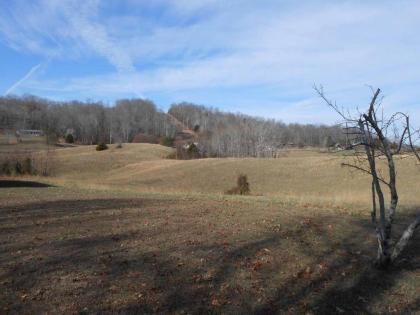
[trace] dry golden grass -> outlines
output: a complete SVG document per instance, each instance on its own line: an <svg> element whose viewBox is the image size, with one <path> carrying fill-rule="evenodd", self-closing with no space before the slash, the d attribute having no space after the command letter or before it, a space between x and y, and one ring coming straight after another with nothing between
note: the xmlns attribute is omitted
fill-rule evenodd
<svg viewBox="0 0 420 315"><path fill-rule="evenodd" d="M42 136L37 137L33 136L21 136L21 142L18 142L17 138L14 136L0 135L0 154L11 153L15 152L18 153L30 152L35 151L44 150L48 148L46 141L46 137Z"/></svg>
<svg viewBox="0 0 420 315"><path fill-rule="evenodd" d="M29 314L37 313L150 314L380 314L388 313L409 314L418 312L419 264L418 236L413 240L399 265L385 272L372 269L371 264L377 246L373 227L369 220L370 182L369 177L341 167L341 163L352 158L311 151L292 151L278 159L212 159L181 161L163 159L172 149L151 144L125 144L122 149L111 148L105 151L96 151L94 145L56 150L54 156L57 169L54 177L38 178L57 187L10 187L0 189L0 253L0 313ZM412 158L397 160L401 204L411 210L420 203L417 181L419 169ZM254 196L224 196L222 192L233 186L239 173L247 173ZM400 212L395 227L395 235L399 235L411 218L411 212Z"/></svg>
<svg viewBox="0 0 420 315"><path fill-rule="evenodd" d="M109 145L109 150L99 151L95 150L96 146L80 146L57 151L55 156L57 165L56 173L56 177L66 179L84 180L88 179L92 183L101 182L108 177L109 172L126 167L128 165L142 161L155 160L161 159L171 152L171 149L163 146L147 144L123 144L123 147L119 149L114 145Z"/></svg>
<svg viewBox="0 0 420 315"><path fill-rule="evenodd" d="M58 166L55 178L51 179L55 183L88 187L96 189L114 189L144 192L188 194L221 194L235 184L237 175L241 173L247 174L253 195L260 195L278 199L329 205L350 204L369 206L370 202L370 177L342 166L342 162L351 162L353 158L330 153L298 150L290 151L282 157L274 159L235 158L190 160L186 161L165 159L172 149L160 145L144 144L124 144L122 149L116 149L114 145L108 150L99 152L95 151L94 146L83 146L57 151L55 157ZM420 203L418 180L420 169L412 157L404 158L396 157L398 176L398 185L401 205L411 207Z"/></svg>

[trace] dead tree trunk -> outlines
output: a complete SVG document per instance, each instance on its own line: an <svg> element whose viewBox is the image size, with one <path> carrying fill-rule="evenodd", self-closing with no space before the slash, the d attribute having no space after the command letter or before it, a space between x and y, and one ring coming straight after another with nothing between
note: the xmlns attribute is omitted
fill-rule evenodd
<svg viewBox="0 0 420 315"><path fill-rule="evenodd" d="M362 161L359 160L353 164L344 163L344 165L352 167L371 175L372 179L372 220L375 225L378 242L378 248L376 261L376 265L381 268L385 268L396 260L401 254L420 225L420 211L414 221L409 225L395 244L392 243L392 227L397 208L398 202L396 171L394 159L394 155L399 153L404 142L408 142L407 146L414 152L414 156L420 161L420 158L413 143L413 134L410 128L409 119L408 115L401 113L397 113L393 115L386 121L377 119L376 113L380 104L378 97L380 93L380 89L376 90L370 103L368 111L357 118L352 118L336 105L326 98L322 88L315 87L316 91L327 103L331 107L344 119L346 125L352 124L352 135L356 136L356 140L353 144L354 147L360 146L364 147L366 158ZM394 123L403 117L405 121L404 131L399 141L398 149L395 151L392 150L387 134L388 129L393 126L396 131ZM377 164L377 158L383 155L386 159L388 172L388 179L386 180L380 176ZM383 189L383 185L389 189L390 199L390 205L386 207ZM378 200L379 208L379 218L377 218L377 205L376 200ZM345 128L347 133L349 128ZM367 167L363 166L367 163Z"/></svg>

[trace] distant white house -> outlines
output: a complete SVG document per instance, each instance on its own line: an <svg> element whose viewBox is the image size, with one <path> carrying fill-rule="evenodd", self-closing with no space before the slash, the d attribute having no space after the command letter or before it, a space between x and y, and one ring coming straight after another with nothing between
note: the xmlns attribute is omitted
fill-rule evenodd
<svg viewBox="0 0 420 315"><path fill-rule="evenodd" d="M22 136L22 135L39 136L43 136L44 134L45 133L41 130L29 130L28 130L23 129L16 132L17 134L18 135Z"/></svg>

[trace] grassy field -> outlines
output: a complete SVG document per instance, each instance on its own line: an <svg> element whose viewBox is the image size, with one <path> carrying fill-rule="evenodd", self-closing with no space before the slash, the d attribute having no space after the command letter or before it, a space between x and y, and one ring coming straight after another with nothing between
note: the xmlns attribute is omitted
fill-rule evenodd
<svg viewBox="0 0 420 315"><path fill-rule="evenodd" d="M149 144L125 144L122 149L116 149L114 145L110 150L96 152L93 145L57 151L55 157L57 165L56 176L51 180L64 184L70 184L92 188L123 189L140 192L195 194L221 194L234 186L238 175L242 173L247 174L253 194L271 197L283 200L291 199L305 202L340 205L341 204L370 205L370 180L368 176L341 166L342 162L351 162L353 157L315 151L293 150L286 153L283 157L275 159L236 158L191 160L185 161L165 159L172 149L161 146ZM420 168L412 158L397 158L398 178L401 183L399 187L401 205L410 207L419 203L418 177L420 173Z"/></svg>
<svg viewBox="0 0 420 315"><path fill-rule="evenodd" d="M48 147L46 144L46 137L42 136L21 136L21 141L19 142L17 138L13 135L8 135L0 134L0 154L20 153L44 150Z"/></svg>
<svg viewBox="0 0 420 315"><path fill-rule="evenodd" d="M376 241L369 218L369 178L341 167L341 163L351 158L329 153L309 151L292 151L278 159L213 159L182 161L164 159L171 149L155 145L141 144L125 144L122 149L111 148L97 153L93 145L59 150L54 153L55 175L47 178L19 178L30 182L21 182L20 187L9 178L0 192L0 313L23 314L251 314L420 314L420 279L419 234L415 238L398 265L385 272L373 269L370 264L375 254ZM401 210L397 218L396 234L406 225L420 204L418 181L419 168L411 158L398 160ZM253 196L227 196L222 193L233 186L239 173L247 173ZM34 187L34 182L47 183L42 187Z"/></svg>

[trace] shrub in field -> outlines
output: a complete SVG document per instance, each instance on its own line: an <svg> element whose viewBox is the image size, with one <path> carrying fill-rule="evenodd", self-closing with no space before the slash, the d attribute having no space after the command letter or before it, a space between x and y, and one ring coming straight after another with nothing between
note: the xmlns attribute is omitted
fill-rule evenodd
<svg viewBox="0 0 420 315"><path fill-rule="evenodd" d="M159 142L161 145L169 147L173 147L174 145L174 141L175 139L171 137L165 136L166 137L162 137Z"/></svg>
<svg viewBox="0 0 420 315"><path fill-rule="evenodd" d="M72 134L67 134L65 138L65 142L68 143L74 143L74 138Z"/></svg>
<svg viewBox="0 0 420 315"><path fill-rule="evenodd" d="M123 143L118 143L116 146L117 149L121 149L123 147L122 144Z"/></svg>
<svg viewBox="0 0 420 315"><path fill-rule="evenodd" d="M96 151L100 151L107 150L108 148L108 147L105 143L101 143L96 146Z"/></svg>
<svg viewBox="0 0 420 315"><path fill-rule="evenodd" d="M19 175L23 174L23 170L22 165L20 162L21 161L16 161L15 166L15 175Z"/></svg>
<svg viewBox="0 0 420 315"><path fill-rule="evenodd" d="M37 174L39 174L43 176L47 176L51 175L54 171L56 167L54 156L54 151L48 151L50 150L43 152L34 156L33 161L34 168L33 166L33 168Z"/></svg>
<svg viewBox="0 0 420 315"><path fill-rule="evenodd" d="M1 164L0 175L12 176L21 174L21 165L19 161L15 160L11 160L7 157L1 161Z"/></svg>
<svg viewBox="0 0 420 315"><path fill-rule="evenodd" d="M11 175L34 175L37 173L32 161L31 158L28 157L23 159L24 160L14 158L10 159L8 159L2 162L1 165L0 173L4 175L10 176Z"/></svg>
<svg viewBox="0 0 420 315"><path fill-rule="evenodd" d="M3 161L1 165L1 174L9 176L12 174L12 169L13 167L11 163L7 160L5 161Z"/></svg>
<svg viewBox="0 0 420 315"><path fill-rule="evenodd" d="M204 158L205 156L200 150L195 143L187 144L178 143L176 146L176 151L168 155L167 158L172 159L184 160L197 159Z"/></svg>
<svg viewBox="0 0 420 315"><path fill-rule="evenodd" d="M250 186L248 182L247 175L243 174L240 174L237 179L237 186L227 191L226 190L226 194L233 195L237 194L242 195L249 195L250 193Z"/></svg>
<svg viewBox="0 0 420 315"><path fill-rule="evenodd" d="M201 157L199 149L196 144L192 143L191 143L188 148L187 151L190 159L194 159L199 158Z"/></svg>
<svg viewBox="0 0 420 315"><path fill-rule="evenodd" d="M0 175L10 176L29 175L38 175L47 176L51 174L53 170L54 166L53 151L48 150L44 152L39 152L27 154L17 153L12 153L5 155L0 155Z"/></svg>
<svg viewBox="0 0 420 315"><path fill-rule="evenodd" d="M33 163L31 158L28 157L24 159L22 163L22 174L34 175L36 174L36 170L34 168Z"/></svg>

